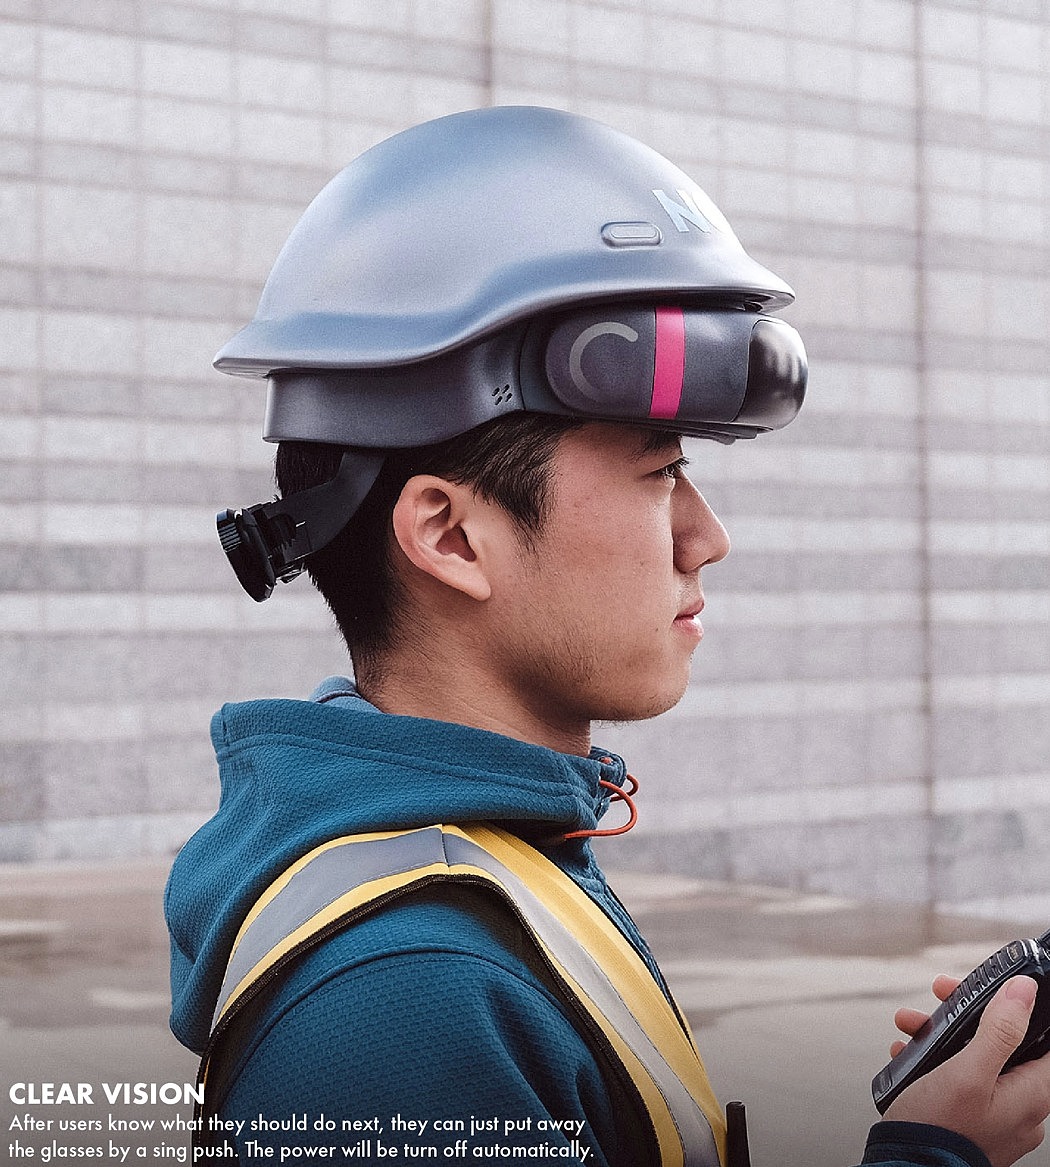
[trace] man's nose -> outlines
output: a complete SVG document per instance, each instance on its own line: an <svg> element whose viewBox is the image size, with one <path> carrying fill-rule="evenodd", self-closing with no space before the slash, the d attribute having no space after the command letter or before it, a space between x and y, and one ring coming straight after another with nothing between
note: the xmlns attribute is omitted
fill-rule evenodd
<svg viewBox="0 0 1050 1167"><path fill-rule="evenodd" d="M683 573L695 572L705 565L722 560L730 551L730 541L727 531L691 480L683 474L676 483L673 497L674 509L673 532L675 555L675 566Z"/></svg>

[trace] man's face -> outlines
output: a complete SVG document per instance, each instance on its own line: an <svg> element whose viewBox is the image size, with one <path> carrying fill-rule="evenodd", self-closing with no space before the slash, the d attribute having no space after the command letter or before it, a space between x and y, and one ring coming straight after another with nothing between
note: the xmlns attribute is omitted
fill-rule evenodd
<svg viewBox="0 0 1050 1167"><path fill-rule="evenodd" d="M502 671L534 713L549 724L573 725L596 720L632 720L651 717L675 705L687 686L691 658L703 635L698 616L702 603L700 568L727 555L730 545L724 528L684 473L679 440L639 427L594 423L563 436L554 459L549 514L532 547L522 546L516 572L509 572L502 588L501 625L498 640Z"/></svg>

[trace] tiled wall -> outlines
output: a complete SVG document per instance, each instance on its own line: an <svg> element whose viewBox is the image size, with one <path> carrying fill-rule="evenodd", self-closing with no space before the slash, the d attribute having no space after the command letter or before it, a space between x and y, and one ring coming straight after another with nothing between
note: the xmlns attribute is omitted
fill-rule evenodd
<svg viewBox="0 0 1050 1167"><path fill-rule="evenodd" d="M308 690L316 676L345 667L321 606L303 581L260 608L240 594L214 543L213 512L264 498L270 489L258 386L211 372L210 354L249 317L274 254L308 199L351 156L406 124L472 105L517 102L558 105L601 118L641 137L686 167L725 210L750 251L795 285L799 300L787 315L805 335L813 361L810 402L784 434L726 449L705 443L693 450L695 477L731 529L735 552L709 572L705 638L691 691L678 711L650 724L601 730L643 781L641 826L606 851L635 863L854 894L975 904L1050 904L1050 597L1050 390L1047 337L1050 230L1050 11L1039 1L733 0L367 0L0 0L0 677L0 861L99 857L174 849L216 799L206 720L221 700Z"/></svg>

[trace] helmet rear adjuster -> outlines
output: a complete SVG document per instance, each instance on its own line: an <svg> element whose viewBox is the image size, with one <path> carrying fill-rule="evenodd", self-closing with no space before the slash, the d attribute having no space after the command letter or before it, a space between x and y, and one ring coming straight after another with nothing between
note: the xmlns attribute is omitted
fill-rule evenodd
<svg viewBox="0 0 1050 1167"><path fill-rule="evenodd" d="M216 515L216 523L221 545L243 588L254 601L261 602L270 596L277 581L289 582L302 572L306 556L331 542L354 514L378 475L384 460L381 452L353 450L343 454L336 476L327 482L289 497L239 510L228 509Z"/></svg>

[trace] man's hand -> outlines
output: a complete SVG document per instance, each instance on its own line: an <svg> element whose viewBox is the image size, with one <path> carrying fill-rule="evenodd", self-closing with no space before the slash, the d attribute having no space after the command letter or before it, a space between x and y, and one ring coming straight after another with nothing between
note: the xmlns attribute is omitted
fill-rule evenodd
<svg viewBox="0 0 1050 1167"><path fill-rule="evenodd" d="M984 1151L993 1167L1007 1167L1043 1142L1043 1124L1050 1111L1050 1055L1022 1064L1001 1075L1003 1066L1024 1037L1036 995L1036 983L1031 978L1017 975L1000 988L984 1010L976 1034L963 1050L911 1085L894 1100L883 1117L888 1120L934 1124L964 1135ZM912 1035L924 1022L927 1016L914 1010L899 1010L895 1018L899 1029ZM959 982L947 977L938 977L933 988L942 1001ZM894 1042L893 1053L897 1053L904 1043Z"/></svg>
<svg viewBox="0 0 1050 1167"><path fill-rule="evenodd" d="M901 1008L895 1013L894 1021L898 1029L913 1038L929 1019L929 1015L910 1008ZM961 979L942 974L934 979L932 987L934 995L943 1003L954 989L961 983ZM899 1040L891 1043L890 1052L893 1058L904 1049L906 1043Z"/></svg>

